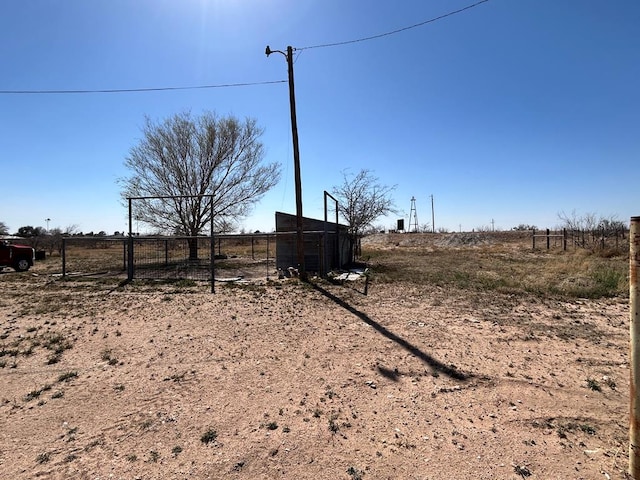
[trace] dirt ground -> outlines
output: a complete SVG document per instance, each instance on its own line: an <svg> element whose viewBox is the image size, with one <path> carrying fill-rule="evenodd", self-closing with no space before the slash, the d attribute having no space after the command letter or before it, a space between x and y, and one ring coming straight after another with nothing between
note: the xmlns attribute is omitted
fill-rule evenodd
<svg viewBox="0 0 640 480"><path fill-rule="evenodd" d="M219 284L216 294L209 293L209 286L132 284L121 287L104 281L60 281L36 267L23 274L6 271L0 275L0 473L2 479L273 479L622 479L628 464L628 299L566 300L405 284L371 284L365 296L362 282L336 286L319 280L305 285L294 279L264 281L247 285Z"/></svg>

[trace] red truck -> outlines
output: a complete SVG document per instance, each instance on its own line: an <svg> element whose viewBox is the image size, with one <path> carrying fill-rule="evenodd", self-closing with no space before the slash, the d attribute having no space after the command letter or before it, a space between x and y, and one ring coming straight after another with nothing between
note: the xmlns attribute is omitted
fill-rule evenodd
<svg viewBox="0 0 640 480"><path fill-rule="evenodd" d="M0 240L0 270L4 267L10 267L17 271L27 271L34 264L35 256L35 251L32 247L21 245L14 245L5 240Z"/></svg>

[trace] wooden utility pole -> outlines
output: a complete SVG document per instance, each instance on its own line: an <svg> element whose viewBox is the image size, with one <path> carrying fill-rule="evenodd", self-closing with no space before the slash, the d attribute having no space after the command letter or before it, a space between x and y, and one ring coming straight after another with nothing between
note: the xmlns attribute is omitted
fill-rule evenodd
<svg viewBox="0 0 640 480"><path fill-rule="evenodd" d="M295 97L294 81L293 58L293 48L288 45L286 53L279 50L272 50L267 46L265 52L267 57L272 53L277 52L283 54L286 58L288 69L288 78L291 120L294 162L295 191L296 199L296 229L297 259L299 272L301 279L306 279L306 273L304 255L304 237L303 222L302 193L299 152Z"/></svg>

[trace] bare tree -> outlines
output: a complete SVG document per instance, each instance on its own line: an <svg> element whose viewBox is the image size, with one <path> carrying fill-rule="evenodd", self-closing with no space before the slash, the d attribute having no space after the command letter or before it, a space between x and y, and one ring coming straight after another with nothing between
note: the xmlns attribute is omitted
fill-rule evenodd
<svg viewBox="0 0 640 480"><path fill-rule="evenodd" d="M371 171L363 168L357 175L351 175L343 171L343 181L341 185L333 187L332 193L338 200L339 213L347 223L350 238L355 246L359 236L381 216L396 212L391 194L397 187L381 185L378 178L373 175ZM354 255L357 253L354 248Z"/></svg>
<svg viewBox="0 0 640 480"><path fill-rule="evenodd" d="M61 255L62 255L64 237L68 237L77 233L78 229L77 225L73 224L68 226L63 230L59 227L55 227L45 232L41 238L41 247L48 252L50 257L54 251Z"/></svg>
<svg viewBox="0 0 640 480"><path fill-rule="evenodd" d="M383 225L377 224L371 224L362 231L363 235L371 235L385 232L385 228Z"/></svg>
<svg viewBox="0 0 640 480"><path fill-rule="evenodd" d="M569 215L563 211L557 214L562 223L563 227L568 230L583 231L592 231L597 225L598 221L595 213L590 213L588 212L581 216L579 216L575 209Z"/></svg>
<svg viewBox="0 0 640 480"><path fill-rule="evenodd" d="M594 213L587 213L581 216L579 216L574 209L569 215L563 211L557 214L562 223L562 228L565 228L574 239L574 243L586 248L599 245L604 248L606 239L610 237L617 238L624 238L627 228L626 224L618 219L616 215L612 215L608 217L599 217Z"/></svg>
<svg viewBox="0 0 640 480"><path fill-rule="evenodd" d="M9 235L9 231L8 227L5 223L0 221L0 235Z"/></svg>
<svg viewBox="0 0 640 480"><path fill-rule="evenodd" d="M69 236L76 235L79 233L79 229L78 225L74 224L71 224L66 227L62 233L63 236Z"/></svg>
<svg viewBox="0 0 640 480"><path fill-rule="evenodd" d="M624 233L627 229L627 225L622 221L618 219L614 214L608 218L602 217L599 221L597 229L601 231L603 235L610 236L618 234L622 234L624 239Z"/></svg>
<svg viewBox="0 0 640 480"><path fill-rule="evenodd" d="M62 229L55 227L46 232L43 239L42 244L42 248L48 251L50 257L54 251L56 251L61 254L62 250Z"/></svg>
<svg viewBox="0 0 640 480"><path fill-rule="evenodd" d="M259 140L263 132L254 119L247 119L243 122L232 116L221 118L209 111L195 118L188 111L171 117L160 123L154 123L147 117L143 137L136 146L132 147L124 163L132 172L130 177L121 180L123 199L134 197L174 197L157 200L145 199L136 201L135 219L151 226L160 231L188 235L194 237L202 233L210 224L212 211L217 229L248 214L254 204L280 180L280 167L278 163L264 164L264 146Z"/></svg>

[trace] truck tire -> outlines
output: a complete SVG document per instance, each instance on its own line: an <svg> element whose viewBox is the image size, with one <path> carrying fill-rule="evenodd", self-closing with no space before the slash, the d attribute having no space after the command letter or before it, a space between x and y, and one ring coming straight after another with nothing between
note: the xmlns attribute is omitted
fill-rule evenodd
<svg viewBox="0 0 640 480"><path fill-rule="evenodd" d="M14 270L20 272L27 271L30 267L30 263L28 259L26 258L21 258L16 260L15 264L13 266Z"/></svg>

